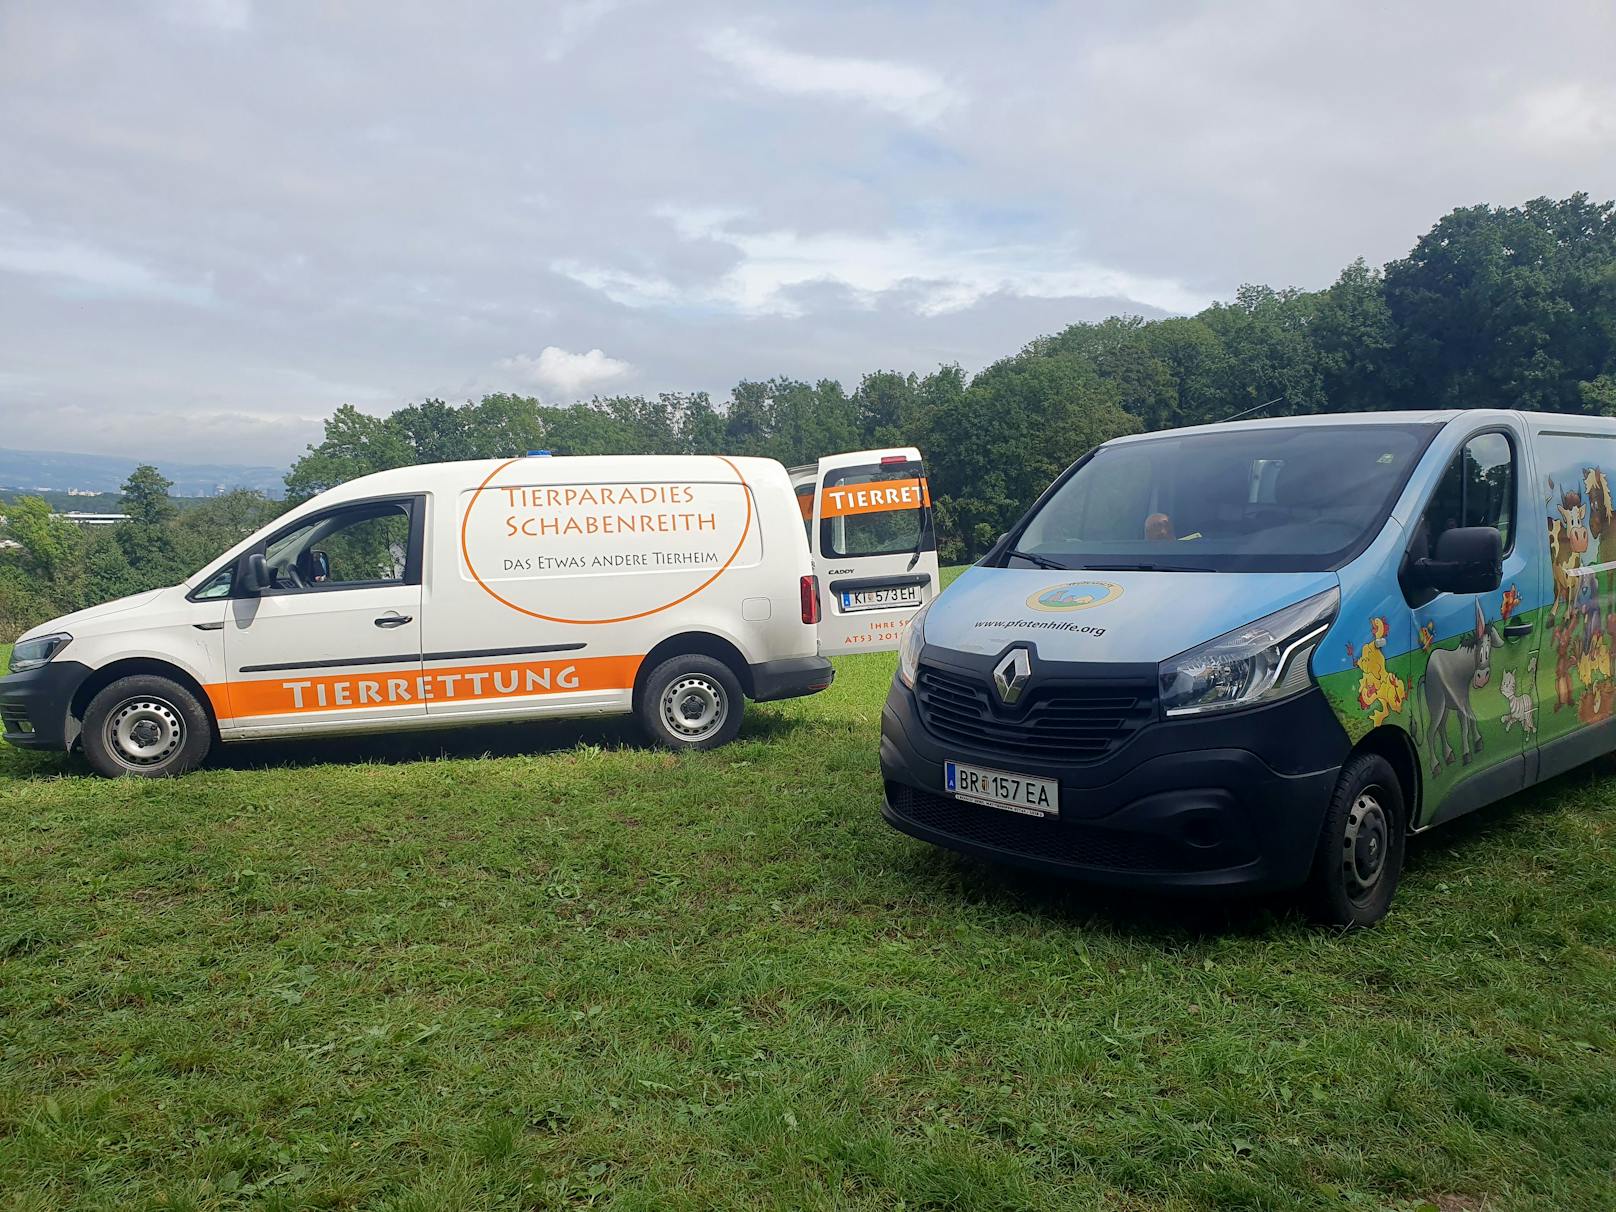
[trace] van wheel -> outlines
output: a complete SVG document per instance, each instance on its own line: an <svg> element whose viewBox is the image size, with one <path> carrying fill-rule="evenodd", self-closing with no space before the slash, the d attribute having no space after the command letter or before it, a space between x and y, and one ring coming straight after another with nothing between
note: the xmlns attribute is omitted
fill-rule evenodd
<svg viewBox="0 0 1616 1212"><path fill-rule="evenodd" d="M85 712L81 737L85 756L94 770L107 777L163 777L186 773L200 765L212 746L212 728L207 712L191 692L174 681L155 675L134 675L114 681L94 696Z"/></svg>
<svg viewBox="0 0 1616 1212"><path fill-rule="evenodd" d="M674 750L713 748L733 740L740 729L745 701L739 682L728 666L711 657L685 654L660 663L646 679L636 710L644 730L655 743Z"/></svg>
<svg viewBox="0 0 1616 1212"><path fill-rule="evenodd" d="M1406 847L1406 812L1401 786L1393 768L1381 756L1367 752L1354 757L1343 767L1325 818L1306 894L1311 913L1321 923L1349 927L1365 927L1378 922L1387 912L1399 880Z"/></svg>

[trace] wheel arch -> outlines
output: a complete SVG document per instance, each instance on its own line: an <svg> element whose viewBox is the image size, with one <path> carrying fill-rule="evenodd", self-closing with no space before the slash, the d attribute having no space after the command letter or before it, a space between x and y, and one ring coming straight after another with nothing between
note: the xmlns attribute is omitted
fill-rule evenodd
<svg viewBox="0 0 1616 1212"><path fill-rule="evenodd" d="M131 657L114 661L95 670L75 691L69 705L69 714L79 726L80 732L74 736L74 746L82 744L82 724L86 710L96 694L119 679L130 676L143 675L163 677L185 688L198 700L209 722L213 741L220 741L219 724L211 699L203 685L191 674L175 664L154 657Z"/></svg>
<svg viewBox="0 0 1616 1212"><path fill-rule="evenodd" d="M749 698L754 695L754 683L750 665L738 647L730 641L711 632L687 631L665 638L652 647L643 659L636 674L633 691L634 705L638 709L647 679L655 668L672 657L684 655L701 655L713 658L727 666L737 679L744 694Z"/></svg>
<svg viewBox="0 0 1616 1212"><path fill-rule="evenodd" d="M1372 730L1354 746L1352 754L1373 753L1387 761L1397 775L1404 800L1407 819L1404 827L1409 831L1416 829L1420 820L1423 794L1423 782L1417 750L1409 733L1402 728L1387 723Z"/></svg>

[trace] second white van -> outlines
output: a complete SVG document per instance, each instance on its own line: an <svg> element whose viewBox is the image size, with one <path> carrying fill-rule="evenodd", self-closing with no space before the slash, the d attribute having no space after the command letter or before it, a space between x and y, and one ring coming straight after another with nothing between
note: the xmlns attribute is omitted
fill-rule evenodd
<svg viewBox="0 0 1616 1212"><path fill-rule="evenodd" d="M529 457L408 467L359 478L302 503L176 587L147 592L52 620L18 640L0 694L5 740L29 748L81 750L102 775L170 776L199 766L216 742L438 726L546 716L634 713L652 739L674 749L715 747L737 735L746 698L765 701L816 693L831 684L834 669L820 650L821 594L791 479L774 460L711 456ZM838 563L852 576L882 557L853 556ZM912 615L918 594L882 613Z"/></svg>

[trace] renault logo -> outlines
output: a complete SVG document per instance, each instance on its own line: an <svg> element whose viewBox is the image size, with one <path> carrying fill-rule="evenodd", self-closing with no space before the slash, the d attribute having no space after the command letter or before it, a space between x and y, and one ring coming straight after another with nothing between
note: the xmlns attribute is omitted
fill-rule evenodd
<svg viewBox="0 0 1616 1212"><path fill-rule="evenodd" d="M1005 705L1014 705L1020 698L1031 676L1031 666L1029 652L1023 648L1016 648L1004 656L994 669L993 680L1000 697Z"/></svg>

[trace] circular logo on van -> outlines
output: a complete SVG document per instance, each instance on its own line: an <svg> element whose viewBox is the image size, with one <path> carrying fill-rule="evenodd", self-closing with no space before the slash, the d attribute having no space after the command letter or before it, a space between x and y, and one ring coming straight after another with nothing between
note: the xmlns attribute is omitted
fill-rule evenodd
<svg viewBox="0 0 1616 1212"><path fill-rule="evenodd" d="M1122 595L1123 589L1120 585L1102 581L1080 581L1049 587L1027 598L1027 605L1033 609L1049 612L1066 612L1082 610L1103 605L1115 600Z"/></svg>
<svg viewBox="0 0 1616 1212"><path fill-rule="evenodd" d="M710 462L694 458L669 461L668 469L676 479L640 465L624 479L601 478L612 470L586 463L575 470L579 479L527 474L534 460L516 458L500 464L467 495L459 533L464 575L500 604L532 618L563 624L611 624L648 617L695 598L733 566L750 567L761 561L762 545L754 515L753 492L739 468L728 459L715 455Z"/></svg>

